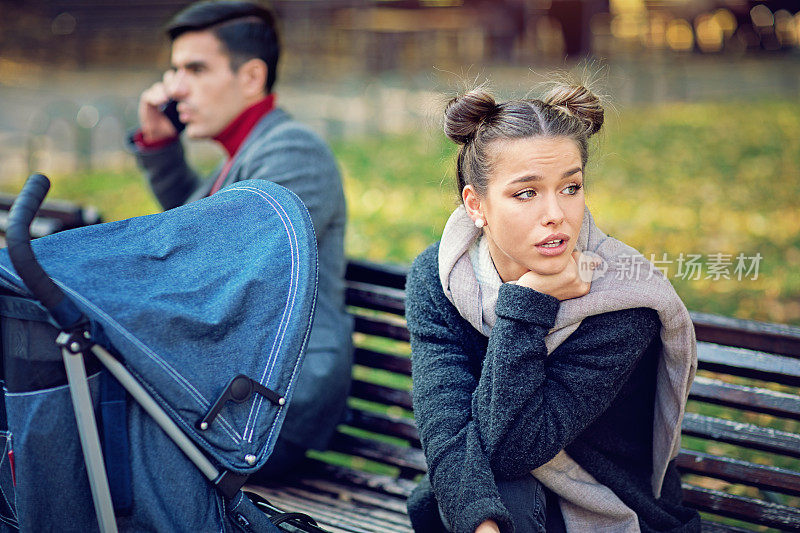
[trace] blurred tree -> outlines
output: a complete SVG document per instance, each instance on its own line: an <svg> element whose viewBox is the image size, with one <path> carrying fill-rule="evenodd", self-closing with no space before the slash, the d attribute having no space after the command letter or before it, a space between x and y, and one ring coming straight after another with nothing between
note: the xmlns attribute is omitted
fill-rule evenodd
<svg viewBox="0 0 800 533"><path fill-rule="evenodd" d="M609 12L609 0L554 0L549 15L560 22L564 36L566 55L570 57L581 57L591 55L593 51L591 20L596 15Z"/></svg>

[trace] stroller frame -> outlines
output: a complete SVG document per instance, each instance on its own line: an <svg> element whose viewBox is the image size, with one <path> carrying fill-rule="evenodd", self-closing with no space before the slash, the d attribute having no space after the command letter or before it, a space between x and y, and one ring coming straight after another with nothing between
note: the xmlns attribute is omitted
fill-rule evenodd
<svg viewBox="0 0 800 533"><path fill-rule="evenodd" d="M90 396L83 355L87 348L119 382L209 480L216 485L226 494L224 488L232 488L234 494L244 483L235 488L222 482L231 474L226 472L221 475L218 470L185 435L119 361L101 346L91 343L91 334L86 330L79 329L69 333L62 331L56 341L61 347L85 462L96 513L101 531L111 533L117 530L108 481L101 450L98 431Z"/></svg>
<svg viewBox="0 0 800 533"><path fill-rule="evenodd" d="M33 296L44 305L61 330L55 341L61 350L98 525L101 532L117 532L117 525L90 392L84 359L89 353L98 360L223 496L232 499L246 482L248 476L225 470L220 471L188 437L119 360L102 346L93 341L88 320L75 305L49 277L35 258L30 243L30 226L50 186L49 180L41 174L33 174L26 182L10 212L7 239L9 256L16 271ZM245 376L239 375L231 380L209 412L197 425L198 430L205 430L227 400L241 403L257 392L274 404L285 405L285 398ZM305 517L311 526L316 525L310 517ZM280 531L271 522L272 531Z"/></svg>

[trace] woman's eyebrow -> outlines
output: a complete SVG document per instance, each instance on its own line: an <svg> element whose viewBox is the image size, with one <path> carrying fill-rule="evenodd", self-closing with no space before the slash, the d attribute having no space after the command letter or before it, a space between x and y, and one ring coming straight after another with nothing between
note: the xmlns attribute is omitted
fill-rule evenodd
<svg viewBox="0 0 800 533"><path fill-rule="evenodd" d="M541 181L543 178L538 175L523 175L511 181L509 184L510 185L521 183L537 181Z"/></svg>
<svg viewBox="0 0 800 533"><path fill-rule="evenodd" d="M520 183L540 181L543 179L540 175L533 174L531 175L527 175L521 176L509 182L509 185L512 185ZM575 167L575 168L565 171L562 176L562 179L567 178L577 173L582 172L582 167Z"/></svg>

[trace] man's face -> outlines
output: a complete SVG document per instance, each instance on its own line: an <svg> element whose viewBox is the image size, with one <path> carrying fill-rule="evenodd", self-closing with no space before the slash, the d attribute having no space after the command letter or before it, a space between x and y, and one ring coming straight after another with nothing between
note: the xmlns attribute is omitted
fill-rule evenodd
<svg viewBox="0 0 800 533"><path fill-rule="evenodd" d="M243 91L243 82L238 72L231 69L230 58L219 40L209 31L186 32L173 41L171 59L173 73L167 84L167 91L171 98L177 101L180 120L186 124L186 134L192 138L212 138L218 134L250 104Z"/></svg>

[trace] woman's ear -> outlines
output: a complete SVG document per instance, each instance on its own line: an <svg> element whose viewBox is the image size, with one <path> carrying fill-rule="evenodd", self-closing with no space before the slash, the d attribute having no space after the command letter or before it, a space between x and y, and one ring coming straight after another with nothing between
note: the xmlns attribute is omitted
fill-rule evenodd
<svg viewBox="0 0 800 533"><path fill-rule="evenodd" d="M262 96L265 91L268 67L264 61L258 58L254 58L247 61L240 66L237 72L243 92L247 97L255 97Z"/></svg>
<svg viewBox="0 0 800 533"><path fill-rule="evenodd" d="M466 185L462 191L462 201L468 214L478 228L480 228L487 224L482 211L481 201L480 198L472 185Z"/></svg>

